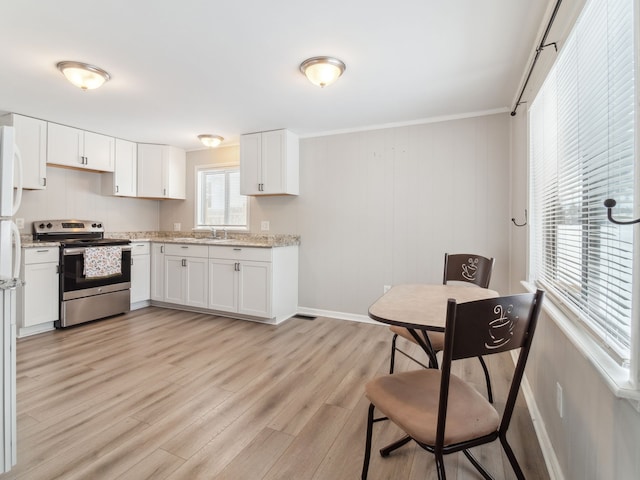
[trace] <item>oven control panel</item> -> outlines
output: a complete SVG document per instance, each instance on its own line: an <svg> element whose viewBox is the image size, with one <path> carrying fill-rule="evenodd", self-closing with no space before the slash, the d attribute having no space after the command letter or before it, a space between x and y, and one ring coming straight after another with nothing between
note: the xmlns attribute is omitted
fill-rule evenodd
<svg viewBox="0 0 640 480"><path fill-rule="evenodd" d="M33 221L33 234L58 234L62 235L67 234L90 233L104 233L104 228L102 222L93 220L70 220L49 220Z"/></svg>

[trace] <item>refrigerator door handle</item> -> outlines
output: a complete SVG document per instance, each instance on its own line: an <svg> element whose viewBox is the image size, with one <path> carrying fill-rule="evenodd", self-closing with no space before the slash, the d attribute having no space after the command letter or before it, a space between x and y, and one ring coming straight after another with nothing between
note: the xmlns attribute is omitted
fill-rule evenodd
<svg viewBox="0 0 640 480"><path fill-rule="evenodd" d="M14 185L15 191L13 203L12 217L16 214L20 206L22 197L23 187L23 168L21 155L17 144L14 144L14 159L16 170L14 172L17 178L16 184ZM19 234L18 239L19 241Z"/></svg>
<svg viewBox="0 0 640 480"><path fill-rule="evenodd" d="M18 279L20 275L21 259L21 245L20 234L19 230L14 222L10 222L12 234L14 239L13 244L14 252L13 259L14 263L13 268L13 277Z"/></svg>

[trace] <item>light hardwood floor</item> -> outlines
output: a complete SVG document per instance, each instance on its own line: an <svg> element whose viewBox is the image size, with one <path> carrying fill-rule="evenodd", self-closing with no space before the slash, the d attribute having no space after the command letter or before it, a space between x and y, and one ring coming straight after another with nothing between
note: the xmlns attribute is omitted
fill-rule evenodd
<svg viewBox="0 0 640 480"><path fill-rule="evenodd" d="M1 479L119 479L338 480L359 478L363 456L367 403L362 385L375 375L387 373L391 336L386 327L324 318L309 320L294 318L276 327L213 316L150 307L106 320L17 340L18 401L18 465ZM411 443L383 459L375 451L399 435L399 431L387 421L375 425L370 479L436 479L432 455ZM528 479L549 479L522 395L520 395L509 437ZM498 480L514 477L498 443L473 450ZM498 404L505 398L511 363L510 357L499 355L488 358ZM480 478L462 455L450 455L445 460L449 478L462 480ZM478 361L456 363L457 373L471 381L484 393L484 385ZM398 370L413 368L405 359L399 361Z"/></svg>

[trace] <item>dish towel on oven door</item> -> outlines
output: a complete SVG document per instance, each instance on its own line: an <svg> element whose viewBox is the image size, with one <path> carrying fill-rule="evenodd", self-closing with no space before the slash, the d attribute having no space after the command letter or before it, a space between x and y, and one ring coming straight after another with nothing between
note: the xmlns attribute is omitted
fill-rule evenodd
<svg viewBox="0 0 640 480"><path fill-rule="evenodd" d="M122 274L121 264L122 250L120 246L106 246L104 247L87 247L84 252L84 277L89 278L109 277Z"/></svg>

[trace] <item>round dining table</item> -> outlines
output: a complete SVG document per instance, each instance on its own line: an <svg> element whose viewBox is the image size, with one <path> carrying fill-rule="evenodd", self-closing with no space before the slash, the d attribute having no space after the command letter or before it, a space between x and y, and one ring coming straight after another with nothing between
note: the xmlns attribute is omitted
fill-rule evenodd
<svg viewBox="0 0 640 480"><path fill-rule="evenodd" d="M447 305L449 299L454 299L459 303L498 297L499 293L493 290L474 286L445 284L400 284L392 288L369 307L369 317L383 323L407 328L413 337L429 357L431 365L437 369L437 360L426 331L432 331L445 332Z"/></svg>
<svg viewBox="0 0 640 480"><path fill-rule="evenodd" d="M498 297L499 293L493 290L474 286L433 284L401 284L393 287L369 307L369 316L373 319L383 323L410 328L443 332L445 329L447 304L448 299L454 299L459 303Z"/></svg>

